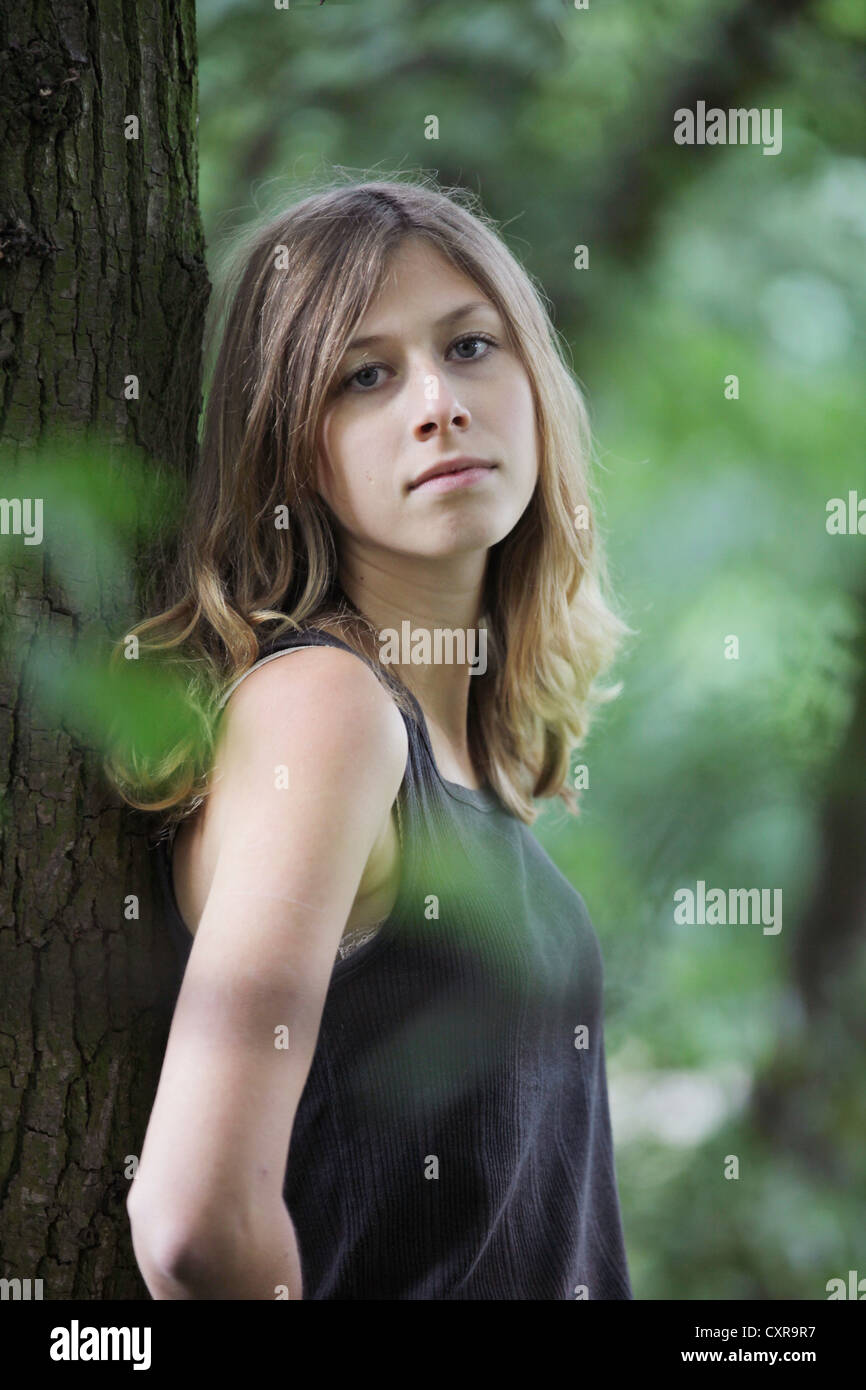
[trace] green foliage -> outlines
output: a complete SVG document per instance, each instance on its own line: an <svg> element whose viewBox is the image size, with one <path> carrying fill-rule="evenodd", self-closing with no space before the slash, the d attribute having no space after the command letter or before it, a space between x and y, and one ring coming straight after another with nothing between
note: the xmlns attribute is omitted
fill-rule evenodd
<svg viewBox="0 0 866 1390"><path fill-rule="evenodd" d="M41 539L29 545L22 534L3 535L0 556L5 603L0 620L0 645L9 668L22 667L25 696L41 727L53 729L103 754L122 748L128 757L159 760L173 745L185 740L190 749L202 735L184 694L189 674L182 661L162 652L145 653L146 636L138 646L128 640L122 624L135 625L140 616L131 582L141 548L173 532L182 512L183 486L177 478L96 436L84 441L53 436L23 463L0 459L0 497L41 504ZM42 590L46 583L50 592L63 596L63 606L34 614L13 606L8 595ZM75 605L76 621L72 622L67 602Z"/></svg>

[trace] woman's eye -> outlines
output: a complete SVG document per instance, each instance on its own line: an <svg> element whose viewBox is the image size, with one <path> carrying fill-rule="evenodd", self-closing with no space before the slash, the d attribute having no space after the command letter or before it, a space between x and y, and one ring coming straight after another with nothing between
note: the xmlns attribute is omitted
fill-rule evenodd
<svg viewBox="0 0 866 1390"><path fill-rule="evenodd" d="M470 343L483 342L495 347L495 341L490 337L486 335L476 334L472 334L457 340L453 346L456 347L464 343ZM474 358L470 358L462 360L475 360ZM486 353L480 356L486 356Z"/></svg>
<svg viewBox="0 0 866 1390"><path fill-rule="evenodd" d="M348 390L366 373L373 373L383 371L383 367L377 364L366 364L347 377L342 383L341 389ZM496 346L495 340L487 334L472 334L463 336L452 343L451 348L456 348L464 344L485 343L492 347ZM461 357L457 360L468 362L475 361L487 356L487 352L467 357ZM365 393L363 389L364 385L373 385L377 383L368 381L367 383L359 382L362 389L361 393Z"/></svg>
<svg viewBox="0 0 866 1390"><path fill-rule="evenodd" d="M351 383L356 381L365 373L377 372L381 370L378 366L366 365L348 378L344 384L348 386ZM367 385L372 384L368 382Z"/></svg>

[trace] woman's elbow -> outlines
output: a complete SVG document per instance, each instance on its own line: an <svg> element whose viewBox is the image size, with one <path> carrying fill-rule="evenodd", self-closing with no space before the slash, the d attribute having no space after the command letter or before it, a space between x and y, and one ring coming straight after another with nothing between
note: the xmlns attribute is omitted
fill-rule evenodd
<svg viewBox="0 0 866 1390"><path fill-rule="evenodd" d="M228 1254L228 1238L222 1239L213 1228L205 1235L185 1224L152 1217L138 1207L133 1211L129 1200L127 1206L133 1249L141 1275L153 1299L191 1299L199 1296L197 1291L208 1279L211 1272L222 1264Z"/></svg>

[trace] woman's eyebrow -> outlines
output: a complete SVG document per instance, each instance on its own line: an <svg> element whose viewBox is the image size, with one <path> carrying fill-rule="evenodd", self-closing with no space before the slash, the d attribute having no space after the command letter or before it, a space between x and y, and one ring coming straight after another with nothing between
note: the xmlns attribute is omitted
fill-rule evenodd
<svg viewBox="0 0 866 1390"><path fill-rule="evenodd" d="M488 301L474 301L454 308L440 318L435 321L433 326L437 328L455 321L469 313L484 309L496 314L498 312L493 304ZM355 338L350 342L345 350L347 352L359 347L386 340L393 335L383 334L374 334Z"/></svg>

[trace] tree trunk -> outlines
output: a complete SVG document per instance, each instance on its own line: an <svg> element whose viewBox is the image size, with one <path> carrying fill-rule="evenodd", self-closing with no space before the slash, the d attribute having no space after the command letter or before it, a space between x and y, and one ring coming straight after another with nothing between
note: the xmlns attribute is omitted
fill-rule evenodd
<svg viewBox="0 0 866 1390"><path fill-rule="evenodd" d="M198 203L195 0L78 3L74 0L22 0L0 16L0 300L0 448L26 486L27 469L50 429L83 439L98 431L121 450L186 474L194 460L201 381L202 327L209 289ZM44 1299L147 1299L134 1259L125 1204L156 1086L170 1018L174 961L153 917L144 818L126 809L101 775L101 751L84 746L28 709L30 648L46 636L73 651L82 625L95 623L114 642L130 618L110 592L89 613L44 570L23 565L20 536L2 535L4 636L0 682L0 734L4 756L2 899L0 918L0 1277L42 1280ZM123 906L129 893L139 898L138 920L127 920ZM139 399L126 399L129 376L138 377Z"/></svg>
<svg viewBox="0 0 866 1390"><path fill-rule="evenodd" d="M866 1115L862 1079L866 1027L863 1016L863 984L866 979L866 803L866 663L863 659L863 642L866 631L866 583L856 593L858 616L856 656L860 663L848 728L828 771L818 822L818 863L811 891L795 929L791 955L791 982L797 1006L756 1083L750 1105L756 1130L788 1157L794 1155L809 1169L840 1189L862 1187L862 1133ZM828 1115L845 1117L830 1124Z"/></svg>

